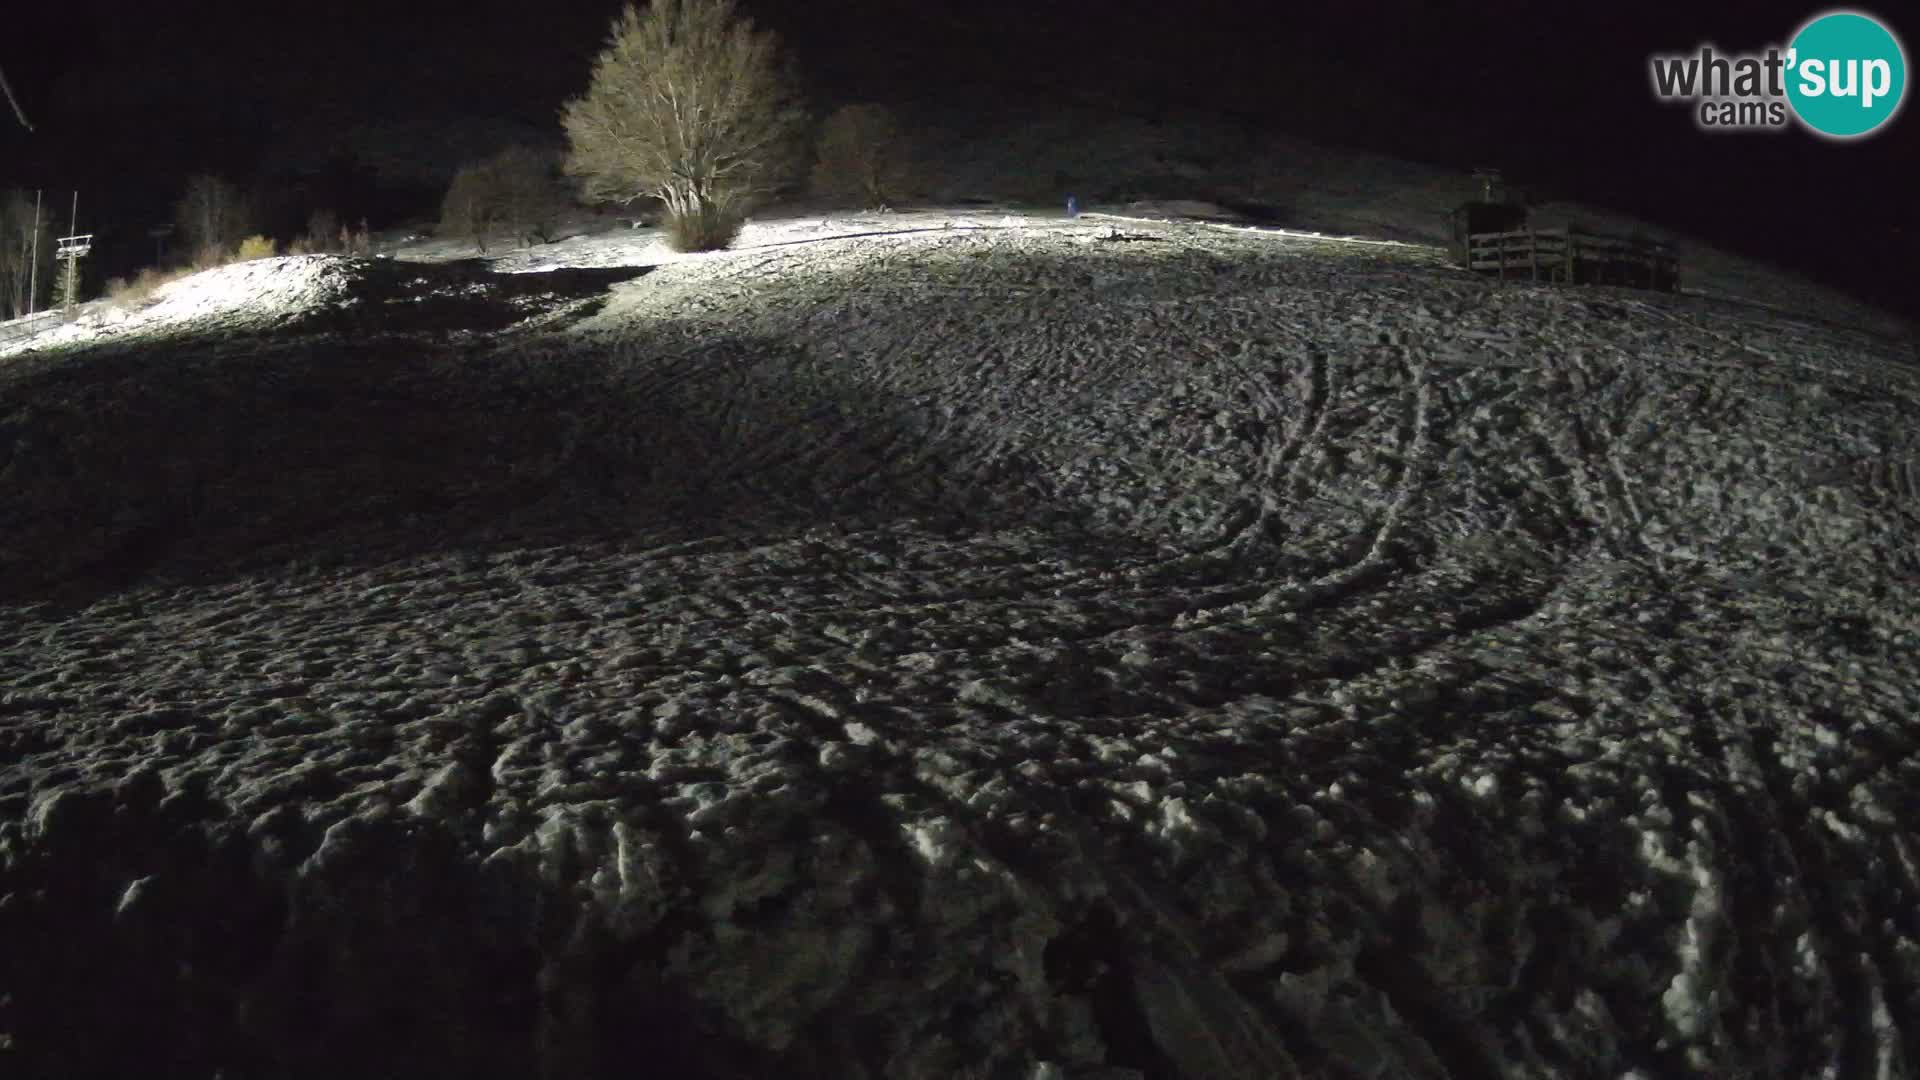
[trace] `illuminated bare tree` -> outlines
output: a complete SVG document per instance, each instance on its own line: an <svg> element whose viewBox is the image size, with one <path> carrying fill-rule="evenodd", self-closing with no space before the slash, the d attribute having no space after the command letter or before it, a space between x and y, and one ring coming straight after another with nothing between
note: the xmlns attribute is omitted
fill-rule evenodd
<svg viewBox="0 0 1920 1080"><path fill-rule="evenodd" d="M566 103L561 116L570 142L566 171L580 178L588 199L626 203L652 195L666 204L669 232L684 251L724 247L754 201L773 191L797 163L805 120L795 89L796 82L773 34L756 30L730 0L655 0L643 11L630 3L613 23L611 38L597 61L587 93Z"/></svg>

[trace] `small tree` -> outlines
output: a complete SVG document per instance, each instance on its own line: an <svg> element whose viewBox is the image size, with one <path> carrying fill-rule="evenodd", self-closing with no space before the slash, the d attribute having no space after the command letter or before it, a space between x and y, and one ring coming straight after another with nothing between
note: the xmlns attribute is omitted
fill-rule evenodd
<svg viewBox="0 0 1920 1080"><path fill-rule="evenodd" d="M441 234L471 239L484 254L492 237L501 236L529 245L536 240L550 243L556 235L559 218L566 202L553 155L523 146L512 146L487 159L464 166L456 174L442 205Z"/></svg>
<svg viewBox="0 0 1920 1080"><path fill-rule="evenodd" d="M507 232L524 245L531 246L533 242L550 243L556 238L561 214L568 206L558 154L519 145L509 147L492 159L492 176L503 208L502 216Z"/></svg>
<svg viewBox="0 0 1920 1080"><path fill-rule="evenodd" d="M711 250L729 244L754 201L771 192L791 173L804 124L791 67L784 61L777 39L738 14L733 0L654 0L644 12L630 3L614 22L608 45L598 58L587 93L566 103L561 116L571 146L565 169L582 180L587 198L625 203L650 195L665 203L670 235L682 250Z"/></svg>
<svg viewBox="0 0 1920 1080"><path fill-rule="evenodd" d="M443 200L439 235L471 240L482 254L488 250L488 242L499 229L502 210L488 169L483 162L462 166L456 173Z"/></svg>
<svg viewBox="0 0 1920 1080"><path fill-rule="evenodd" d="M26 315L30 309L44 306L51 293L55 278L53 257L55 249L51 211L39 214L37 243L35 203L31 194L16 189L0 193L0 320Z"/></svg>
<svg viewBox="0 0 1920 1080"><path fill-rule="evenodd" d="M251 202L237 186L217 176L209 174L198 174L190 178L185 193L175 208L175 220L180 234L196 265L218 265L234 252L243 238L253 232L255 213Z"/></svg>
<svg viewBox="0 0 1920 1080"><path fill-rule="evenodd" d="M828 117L820 133L812 175L814 193L836 200L856 201L868 208L884 208L903 196L913 177L911 147L892 111L875 103L843 106Z"/></svg>

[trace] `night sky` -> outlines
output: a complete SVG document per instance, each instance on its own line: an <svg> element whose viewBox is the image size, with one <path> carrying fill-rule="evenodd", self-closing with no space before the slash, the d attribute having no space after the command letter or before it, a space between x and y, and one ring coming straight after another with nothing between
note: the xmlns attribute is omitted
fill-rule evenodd
<svg viewBox="0 0 1920 1080"><path fill-rule="evenodd" d="M898 0L747 0L742 6L791 45L818 104L856 98L960 104L989 95L1027 95L1034 109L1087 98L1155 116L1202 110L1255 127L1462 169L1489 163L1542 192L1629 211L1736 251L1768 257L1916 315L1910 258L1920 220L1915 208L1920 116L1911 107L1882 134L1849 144L1826 142L1799 131L1709 135L1696 130L1683 109L1653 100L1645 68L1649 53L1686 51L1706 41L1736 51L1782 42L1820 7L1767 2L1701 5L1631 1L1586 5L1486 0L1469 6L1397 2L1290 3ZM78 0L7 12L0 57L39 132L0 123L0 185L81 190L82 225L129 259L193 170L215 170L275 192L288 224L316 199L371 208L377 220L430 215L452 168L513 138L557 139L559 102L583 89L618 0L524 2L415 0L308 5L292 21L279 5L183 0L162 4ZM1867 8L1910 36L1901 10Z"/></svg>

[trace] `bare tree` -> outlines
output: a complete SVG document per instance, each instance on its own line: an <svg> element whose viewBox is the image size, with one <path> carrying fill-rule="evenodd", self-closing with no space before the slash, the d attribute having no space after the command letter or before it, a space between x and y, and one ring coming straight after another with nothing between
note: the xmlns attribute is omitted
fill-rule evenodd
<svg viewBox="0 0 1920 1080"><path fill-rule="evenodd" d="M756 30L730 0L655 0L643 11L630 4L614 22L609 43L598 58L587 93L566 103L561 116L570 142L566 170L581 179L588 199L626 203L651 195L664 202L677 243L690 250L725 246L754 200L769 194L791 174L805 122L792 73L773 34Z"/></svg>
<svg viewBox="0 0 1920 1080"><path fill-rule="evenodd" d="M516 144L504 150L492 160L497 189L504 206L503 221L510 234L522 244L530 246L535 242L550 243L555 239L562 214L570 203L560 172L561 163L555 153Z"/></svg>
<svg viewBox="0 0 1920 1080"><path fill-rule="evenodd" d="M4 69L0 67L0 91L4 91L6 97L20 123L30 133L34 130L4 73Z"/></svg>
<svg viewBox="0 0 1920 1080"><path fill-rule="evenodd" d="M535 241L552 242L567 200L552 154L516 144L487 159L463 167L456 174L442 205L441 234L471 239L483 254L496 234L530 246Z"/></svg>
<svg viewBox="0 0 1920 1080"><path fill-rule="evenodd" d="M39 234L36 241L36 216L34 199L27 193L16 189L0 194L0 319L21 317L48 297L54 277L52 270L54 246L51 217L43 214L37 224ZM37 284L39 296L29 296ZM40 263L35 274L35 259Z"/></svg>
<svg viewBox="0 0 1920 1080"><path fill-rule="evenodd" d="M867 208L883 208L905 195L905 189L912 181L912 149L895 116L888 108L873 103L843 106L828 117L821 131L811 183L816 193L830 198L859 200Z"/></svg>
<svg viewBox="0 0 1920 1080"><path fill-rule="evenodd" d="M504 208L496 193L496 185L487 161L465 165L457 171L443 200L439 233L443 237L457 237L472 241L480 253L486 254L490 241L503 225Z"/></svg>
<svg viewBox="0 0 1920 1080"><path fill-rule="evenodd" d="M252 204L237 186L215 175L198 174L190 178L185 193L175 208L175 220L181 237L197 263L211 264L232 253L253 229L254 215Z"/></svg>
<svg viewBox="0 0 1920 1080"><path fill-rule="evenodd" d="M338 214L327 208L318 208L310 212L307 223L307 230L301 243L308 252L323 253L345 249L340 240L342 226Z"/></svg>

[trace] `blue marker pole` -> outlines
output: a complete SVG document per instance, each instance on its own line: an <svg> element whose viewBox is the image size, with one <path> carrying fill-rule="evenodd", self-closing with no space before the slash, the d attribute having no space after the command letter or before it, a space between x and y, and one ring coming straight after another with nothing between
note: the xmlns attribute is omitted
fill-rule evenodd
<svg viewBox="0 0 1920 1080"><path fill-rule="evenodd" d="M1069 218L1077 217L1078 213L1078 206L1076 198L1070 194L1066 201L1066 211Z"/></svg>

